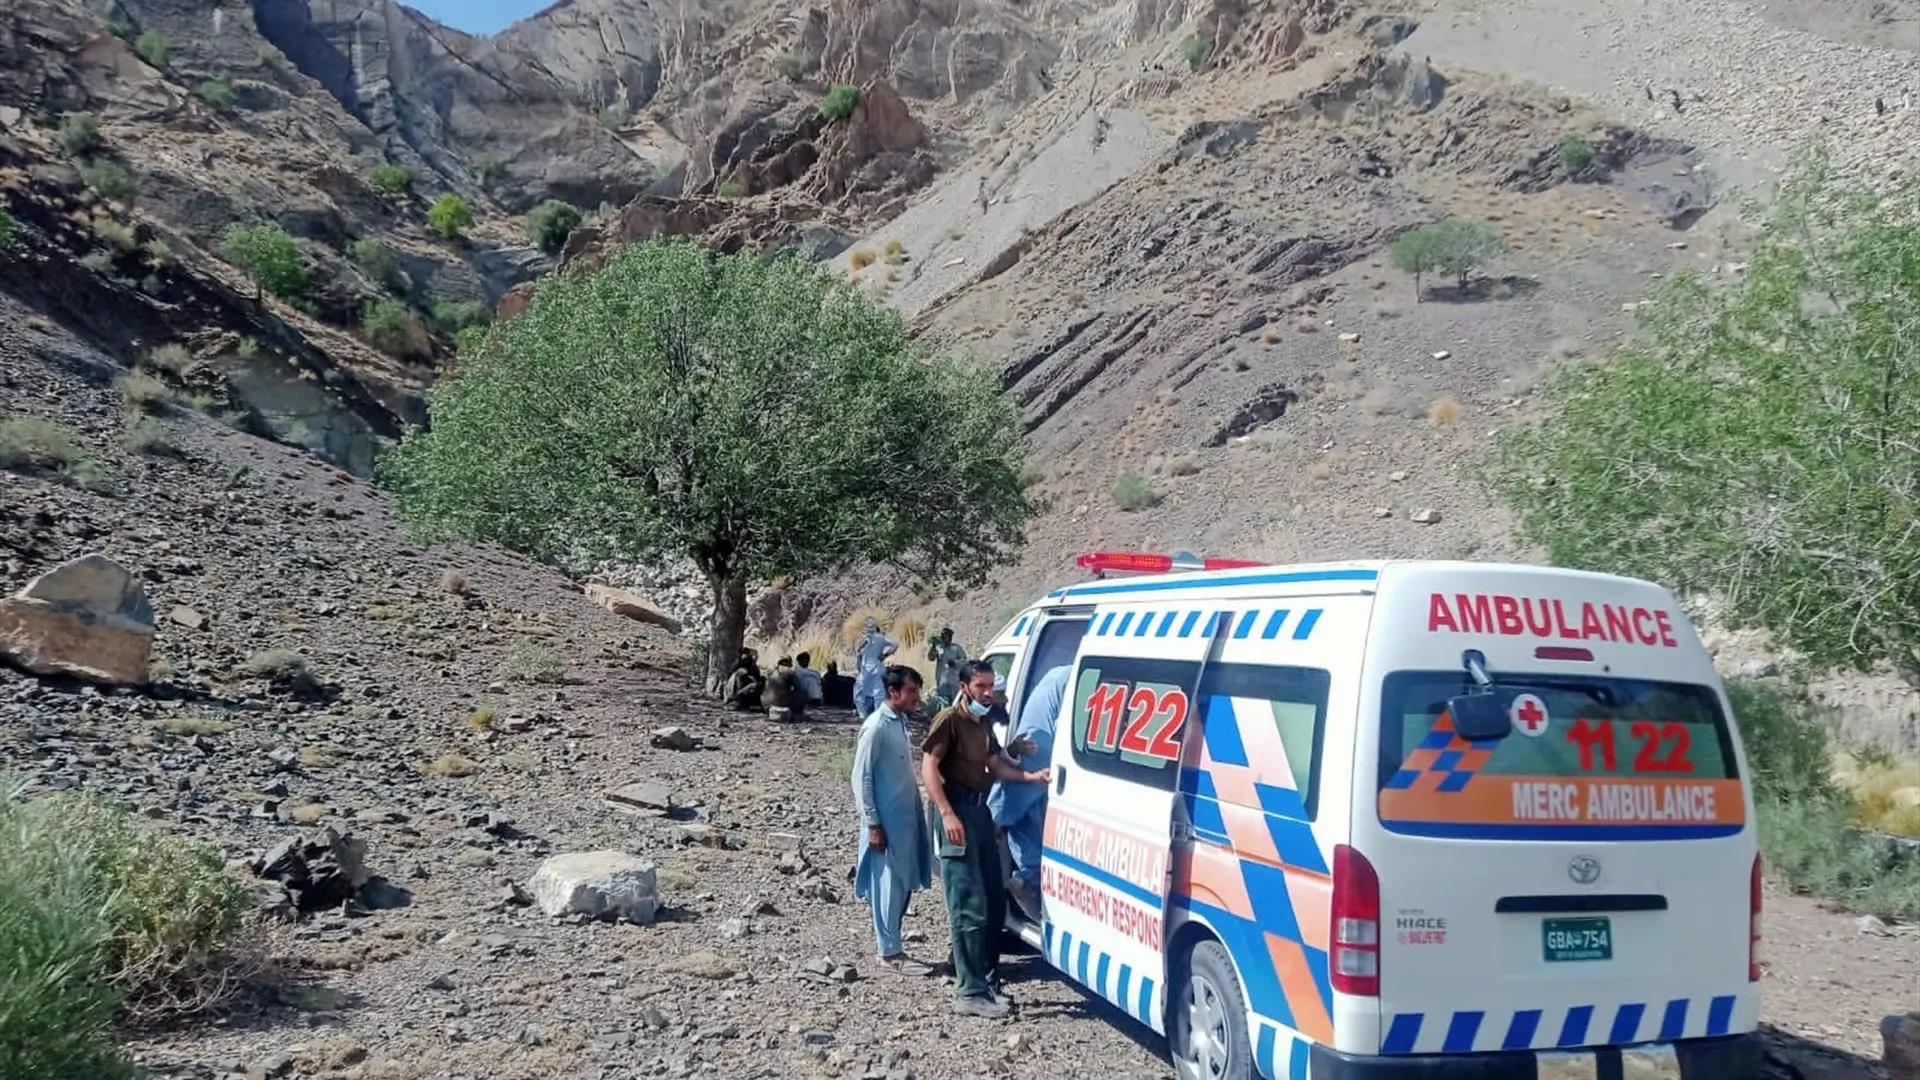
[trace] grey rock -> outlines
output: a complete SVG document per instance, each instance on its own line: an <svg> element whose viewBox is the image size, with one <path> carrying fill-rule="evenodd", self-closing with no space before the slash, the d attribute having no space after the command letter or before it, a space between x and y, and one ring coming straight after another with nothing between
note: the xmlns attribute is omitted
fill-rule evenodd
<svg viewBox="0 0 1920 1080"><path fill-rule="evenodd" d="M551 856L536 872L528 887L535 901L550 916L576 914L598 919L619 919L638 924L651 923L659 908L659 895L654 864L622 851L602 851Z"/></svg>

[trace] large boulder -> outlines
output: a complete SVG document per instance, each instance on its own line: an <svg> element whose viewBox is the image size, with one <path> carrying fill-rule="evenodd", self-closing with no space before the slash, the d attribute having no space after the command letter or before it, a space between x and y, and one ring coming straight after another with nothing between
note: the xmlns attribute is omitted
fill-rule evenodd
<svg viewBox="0 0 1920 1080"><path fill-rule="evenodd" d="M608 851L556 855L546 860L531 878L528 889L536 903L550 916L581 914L597 919L620 920L638 924L652 923L660 904L654 863L624 852Z"/></svg>
<svg viewBox="0 0 1920 1080"><path fill-rule="evenodd" d="M599 606L617 615L636 621L658 626L674 634L680 633L683 627L680 621L632 593L599 584L586 585L585 593L588 599Z"/></svg>
<svg viewBox="0 0 1920 1080"><path fill-rule="evenodd" d="M41 674L66 675L104 684L141 685L149 680L151 648L156 629L153 611L142 584L129 570L104 554L94 553L62 565L33 580L16 595L0 602L0 654L26 670Z"/></svg>

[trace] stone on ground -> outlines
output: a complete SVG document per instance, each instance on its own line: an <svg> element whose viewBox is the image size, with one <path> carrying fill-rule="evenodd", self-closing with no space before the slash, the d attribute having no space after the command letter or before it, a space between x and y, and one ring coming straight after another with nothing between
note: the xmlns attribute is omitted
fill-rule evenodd
<svg viewBox="0 0 1920 1080"><path fill-rule="evenodd" d="M33 579L17 595L0 602L0 654L27 670L41 675L65 675L105 684L140 685L148 681L156 620L142 583L121 564L97 552L69 562Z"/></svg>
<svg viewBox="0 0 1920 1080"><path fill-rule="evenodd" d="M684 629L680 621L639 597L627 592L603 585L586 586L585 593L589 600L615 614L636 621L661 627L671 633L678 634Z"/></svg>
<svg viewBox="0 0 1920 1080"><path fill-rule="evenodd" d="M684 727L670 726L653 730L651 737L651 745L656 748L680 751L693 751L701 745L700 739L688 732Z"/></svg>
<svg viewBox="0 0 1920 1080"><path fill-rule="evenodd" d="M581 914L598 919L616 919L638 924L650 923L658 911L659 897L654 863L624 852L608 851L556 855L546 860L531 878L527 888L544 912L550 916Z"/></svg>

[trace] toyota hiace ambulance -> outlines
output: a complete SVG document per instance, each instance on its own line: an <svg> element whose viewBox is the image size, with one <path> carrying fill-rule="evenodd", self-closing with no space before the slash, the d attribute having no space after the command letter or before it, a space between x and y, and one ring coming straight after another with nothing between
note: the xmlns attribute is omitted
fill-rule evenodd
<svg viewBox="0 0 1920 1080"><path fill-rule="evenodd" d="M1073 666L1052 755L1039 919L1010 916L1011 927L1071 979L1166 1037L1181 1078L1342 1080L1674 1077L1747 1080L1758 1072L1760 869L1741 738L1710 659L1671 593L1645 581L1526 565L1408 562L1213 567L1187 556L1083 555L1091 570L1177 571L1056 589L1010 622L984 654L1008 675L1014 716L1028 687L1057 665Z"/></svg>

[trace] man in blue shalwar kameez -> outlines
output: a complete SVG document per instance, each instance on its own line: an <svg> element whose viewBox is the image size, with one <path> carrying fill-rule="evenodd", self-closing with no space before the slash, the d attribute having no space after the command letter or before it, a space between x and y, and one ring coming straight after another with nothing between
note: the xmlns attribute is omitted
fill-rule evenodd
<svg viewBox="0 0 1920 1080"><path fill-rule="evenodd" d="M1035 921L1041 920L1040 873L1048 788L1044 785L995 782L987 802L995 823L1005 830L1015 869L1011 892L1022 910ZM1022 770L1037 771L1049 768L1056 721L1063 705L1073 665L1065 663L1047 671L1038 679L1020 704L1019 716L1009 729L1008 748L1027 749L1023 742L1031 743L1032 751L1016 759Z"/></svg>
<svg viewBox="0 0 1920 1080"><path fill-rule="evenodd" d="M917 670L899 665L887 667L881 679L885 700L864 721L857 741L851 779L854 801L860 817L860 851L855 874L855 895L869 902L881 962L901 975L929 975L933 968L905 954L900 928L913 890L930 887L932 844L920 798L905 717L919 707L922 681Z"/></svg>

